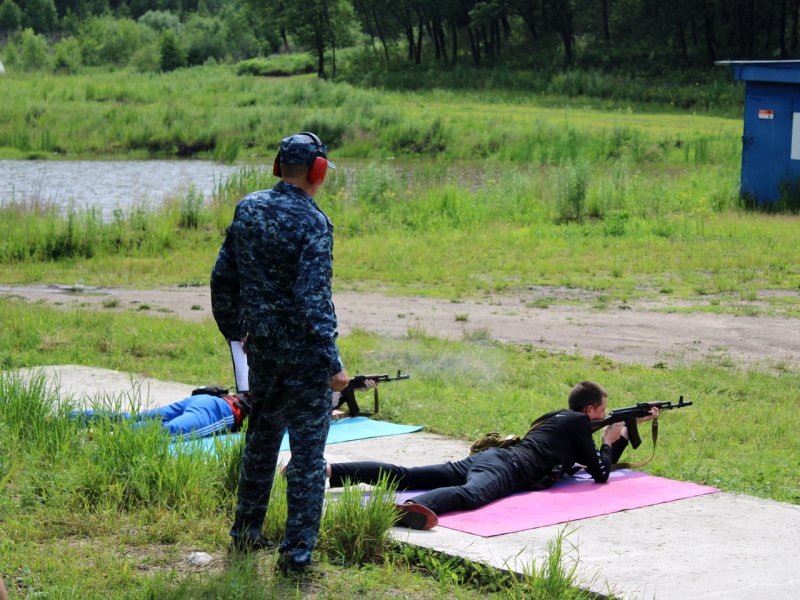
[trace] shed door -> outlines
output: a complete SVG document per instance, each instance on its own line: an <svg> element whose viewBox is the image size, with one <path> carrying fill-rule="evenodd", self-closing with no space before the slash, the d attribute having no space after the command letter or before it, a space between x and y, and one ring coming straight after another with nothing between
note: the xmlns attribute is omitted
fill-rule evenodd
<svg viewBox="0 0 800 600"><path fill-rule="evenodd" d="M784 97L751 94L746 96L742 160L741 192L751 194L761 201L777 201L779 196L778 182L788 175L790 168L792 121L791 99Z"/></svg>

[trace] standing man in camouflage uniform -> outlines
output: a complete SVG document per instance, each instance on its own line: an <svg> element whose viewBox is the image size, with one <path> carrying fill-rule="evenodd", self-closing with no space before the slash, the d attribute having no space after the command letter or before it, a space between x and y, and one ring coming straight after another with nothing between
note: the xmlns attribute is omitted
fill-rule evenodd
<svg viewBox="0 0 800 600"><path fill-rule="evenodd" d="M327 149L315 134L304 132L283 139L272 171L282 179L272 189L251 193L239 202L211 274L212 311L219 328L227 340L244 340L248 358L252 404L240 474L237 509L231 532L234 549L246 551L274 547L274 543L261 534L274 478L281 439L287 427L292 455L287 474L288 519L278 562L281 572L302 571L311 564L311 557L318 535L325 487L324 448L330 423L332 391L342 391L349 381L336 345L337 322L331 293L333 226L312 198L323 182L328 166Z"/></svg>

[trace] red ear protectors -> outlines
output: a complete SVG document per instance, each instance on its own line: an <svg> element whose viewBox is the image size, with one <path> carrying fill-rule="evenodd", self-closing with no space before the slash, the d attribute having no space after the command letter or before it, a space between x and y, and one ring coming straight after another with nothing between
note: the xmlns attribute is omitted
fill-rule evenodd
<svg viewBox="0 0 800 600"><path fill-rule="evenodd" d="M310 132L301 132L301 135L306 135L312 140L316 147L313 160L308 172L307 180L311 183L317 185L321 185L326 177L328 165L327 159L323 150L324 146L318 136Z"/></svg>
<svg viewBox="0 0 800 600"><path fill-rule="evenodd" d="M313 163L309 169L307 178L310 183L317 185L321 185L326 177L328 167L328 163L327 159L321 156L318 156L313 159Z"/></svg>
<svg viewBox="0 0 800 600"><path fill-rule="evenodd" d="M324 146L318 136L310 132L302 132L295 135L304 135L308 136L316 147L313 156L312 162L309 168L307 179L310 183L317 185L321 185L326 177L328 166L328 162L323 150ZM277 177L282 177L280 162L281 153L280 149L273 164L273 175Z"/></svg>
<svg viewBox="0 0 800 600"><path fill-rule="evenodd" d="M276 177L280 177L283 175L282 174L280 166L280 151L279 151L274 161L273 166L273 175Z"/></svg>

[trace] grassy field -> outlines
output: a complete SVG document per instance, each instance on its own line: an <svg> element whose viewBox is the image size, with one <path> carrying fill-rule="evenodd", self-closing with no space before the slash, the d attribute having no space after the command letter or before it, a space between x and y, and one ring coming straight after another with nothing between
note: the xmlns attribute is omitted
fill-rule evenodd
<svg viewBox="0 0 800 600"><path fill-rule="evenodd" d="M181 156L204 157L228 161L273 158L275 142L292 130L315 130L339 157L380 158L403 156L452 159L496 159L519 162L617 159L626 154L637 160L667 160L681 164L688 162L735 161L740 149L741 122L736 119L674 112L654 114L648 105L603 101L587 98L556 99L520 92L452 92L441 90L403 94L364 89L302 77L289 79L237 76L231 66L192 68L161 75L98 71L78 75L10 74L0 78L0 158L43 158Z"/></svg>
<svg viewBox="0 0 800 600"><path fill-rule="evenodd" d="M7 158L141 157L182 155L248 162L209 199L189 193L153 210L129 209L104 222L93 210L64 213L39 201L0 205L0 283L74 283L133 286L204 285L236 201L248 191L273 184L269 169L276 141L289 130L319 130L340 167L324 186L319 201L336 226L335 287L452 298L523 293L531 285L595 291L608 303L643 297L700 299L694 310L733 310L725 300L764 301L746 314L799 315L798 215L752 213L739 207L737 187L741 125L738 120L583 100L526 97L519 93L383 93L309 79L275 80L236 76L225 66L155 76L102 72L74 76L16 75L0 79L0 156ZM238 456L233 452L212 463L170 456L158 432L138 437L103 427L91 433L50 412L46 390L26 387L9 374L18 367L70 363L124 370L169 380L230 383L229 361L211 321L192 324L143 312L61 310L0 298L0 528L0 569L17 597L342 597L566 597L576 594L570 573L550 568L515 583L437 555L413 556L384 544L360 566L342 558L342 547L353 545L335 534L342 515L330 515L320 546L326 576L308 587L273 577L271 557L230 563L224 550ZM670 369L616 364L601 356L588 359L496 344L487 335L449 342L411 331L400 341L356 332L340 340L345 363L361 370L408 370L415 378L387 390L382 418L423 424L432 431L470 440L489 430L522 433L533 418L559 404L575 381L594 378L608 387L613 407L683 395L697 404L663 417L658 453L648 472L798 504L798 370L782 365L767 371L742 369L723 360ZM187 567L180 558L199 547L212 552L219 561L207 571Z"/></svg>

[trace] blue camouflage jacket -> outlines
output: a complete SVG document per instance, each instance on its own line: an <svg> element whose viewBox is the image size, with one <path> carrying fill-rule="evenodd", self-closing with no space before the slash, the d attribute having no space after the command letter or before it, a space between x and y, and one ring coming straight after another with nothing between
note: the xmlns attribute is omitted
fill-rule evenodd
<svg viewBox="0 0 800 600"><path fill-rule="evenodd" d="M332 270L333 226L312 198L301 189L283 180L270 190L254 192L245 197L237 206L211 274L211 290L212 312L222 334L229 339L240 339L247 335L268 338L277 355L294 359L316 355L328 363L332 375L342 369L336 344L337 324L331 289Z"/></svg>

